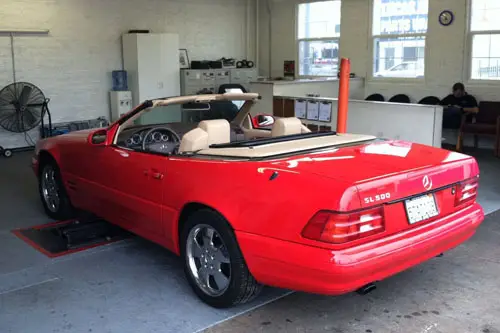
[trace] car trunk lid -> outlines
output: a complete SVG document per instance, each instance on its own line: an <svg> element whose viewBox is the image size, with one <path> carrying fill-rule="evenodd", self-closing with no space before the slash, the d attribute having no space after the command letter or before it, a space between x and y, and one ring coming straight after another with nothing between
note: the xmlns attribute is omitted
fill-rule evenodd
<svg viewBox="0 0 500 333"><path fill-rule="evenodd" d="M474 176L478 174L478 168L475 160L467 155L419 144L400 141L379 141L367 144L332 149L278 160L273 163L282 167L301 172L306 172L348 183L357 188L360 199L361 208L364 208L405 198L441 188Z"/></svg>
<svg viewBox="0 0 500 333"><path fill-rule="evenodd" d="M356 191L360 197L357 205L352 204L341 206L321 207L335 216L350 216L355 224L336 222L337 227L349 224L351 228L360 228L356 232L360 234L374 231L382 223L382 231L349 244L359 243L385 237L423 224L427 224L454 213L473 203L476 197L478 167L474 158L458 153L419 144L396 141L383 141L341 148L298 156L273 162L283 168L289 168L297 172L312 173L334 181L331 186L341 183L351 191ZM381 216L382 221L372 218ZM470 195L470 200L465 196Z"/></svg>

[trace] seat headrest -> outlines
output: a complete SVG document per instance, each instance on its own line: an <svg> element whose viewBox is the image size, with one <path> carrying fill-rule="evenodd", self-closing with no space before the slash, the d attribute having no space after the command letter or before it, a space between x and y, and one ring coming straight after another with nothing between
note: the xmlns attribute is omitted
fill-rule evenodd
<svg viewBox="0 0 500 333"><path fill-rule="evenodd" d="M272 128L271 135L272 137L299 134L303 133L303 126L299 118L293 117L288 117L286 118L277 118L274 123Z"/></svg>
<svg viewBox="0 0 500 333"><path fill-rule="evenodd" d="M199 126L183 135L179 148L179 152L194 152L209 148L210 145L215 144L220 144L229 143L231 134L230 131L230 125L228 121L224 119L219 119L215 120L206 120L202 121L197 125Z"/></svg>
<svg viewBox="0 0 500 333"><path fill-rule="evenodd" d="M206 120L202 121L198 124L198 128L204 130L208 135L208 146L215 144L220 144L229 143L231 134L230 125L228 121L224 119L217 119L215 120Z"/></svg>
<svg viewBox="0 0 500 333"><path fill-rule="evenodd" d="M185 152L193 152L205 149L209 146L208 141L208 133L200 128L196 128L184 134L183 136L178 150L180 153Z"/></svg>

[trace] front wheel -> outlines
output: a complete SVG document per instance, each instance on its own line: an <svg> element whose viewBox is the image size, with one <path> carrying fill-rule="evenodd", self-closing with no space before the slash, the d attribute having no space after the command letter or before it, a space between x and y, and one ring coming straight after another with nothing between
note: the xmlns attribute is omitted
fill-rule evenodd
<svg viewBox="0 0 500 333"><path fill-rule="evenodd" d="M254 298L260 293L262 286L253 277L249 271L238 245L234 233L223 217L213 211L207 209L198 211L189 216L181 235L181 252L184 262L184 268L186 276L191 286L200 299L213 307L224 308L248 302Z"/></svg>
<svg viewBox="0 0 500 333"><path fill-rule="evenodd" d="M68 196L65 190L64 186L58 166L54 161L49 161L40 166L42 167L39 178L39 194L46 214L50 217L57 220L65 220L73 217L74 213Z"/></svg>

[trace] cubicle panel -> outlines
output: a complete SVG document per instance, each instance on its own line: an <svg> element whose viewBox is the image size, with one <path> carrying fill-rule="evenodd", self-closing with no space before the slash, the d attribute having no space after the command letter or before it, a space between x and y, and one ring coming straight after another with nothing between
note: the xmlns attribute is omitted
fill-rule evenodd
<svg viewBox="0 0 500 333"><path fill-rule="evenodd" d="M347 130L349 133L373 135L379 137L393 139L399 139L428 145L436 147L441 147L442 130L442 120L443 108L440 106L433 106L414 104L406 104L383 102L376 102L357 100L350 100L348 105ZM321 121L306 119L301 119L304 124L310 128L317 130L336 129L337 121L338 99L307 98L303 101L314 100L331 103L331 117L330 121ZM285 97L290 103L297 99L289 97Z"/></svg>
<svg viewBox="0 0 500 333"><path fill-rule="evenodd" d="M433 109L435 109L434 116L434 142L433 146L437 147L441 147L442 145L443 139L442 141L443 133L443 114L444 110L443 107L438 106Z"/></svg>
<svg viewBox="0 0 500 333"><path fill-rule="evenodd" d="M437 119L442 118L442 107L438 106L426 106L415 104L405 104L382 102L356 101L349 101L348 108L348 112L347 131L350 133L374 135L378 137L403 140L437 147L441 147L441 126L437 123ZM333 107L332 118L331 122L336 128L338 101L332 101Z"/></svg>
<svg viewBox="0 0 500 333"><path fill-rule="evenodd" d="M356 101L350 101L348 105L348 112L347 131L350 133L369 134L379 137L404 140L412 142L424 144L437 147L441 147L441 137L442 127L438 120L442 118L442 112L443 108L439 106L426 106L415 104L405 104L382 102ZM338 103L334 100L333 105L332 119L331 123L336 124L337 120L337 111Z"/></svg>

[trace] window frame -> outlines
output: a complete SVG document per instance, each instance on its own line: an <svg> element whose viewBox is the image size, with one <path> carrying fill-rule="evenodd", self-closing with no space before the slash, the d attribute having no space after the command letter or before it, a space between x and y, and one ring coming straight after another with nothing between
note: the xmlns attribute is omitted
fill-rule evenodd
<svg viewBox="0 0 500 333"><path fill-rule="evenodd" d="M381 82L385 83L389 83L393 82L398 83L424 83L427 76L427 66L428 50L427 43L429 23L429 9L427 13L427 28L425 33L390 34L381 34L375 35L373 29L375 2L377 0L371 0L369 3L369 14L368 21L369 27L368 31L369 55L368 59L369 59L367 71L367 81L375 83ZM373 72L375 57L375 39L389 39L404 38L406 37L424 37L425 41L424 50L424 73L423 77L375 77ZM431 0L428 0L430 4Z"/></svg>
<svg viewBox="0 0 500 333"><path fill-rule="evenodd" d="M321 41L325 42L336 41L338 45L339 54L337 58L338 62L338 68L340 65L340 50L341 48L340 43L340 39L342 31L342 25L340 22L340 32L338 37L331 37L309 38L299 38L299 6L303 4L308 4L316 2L335 1L340 2L340 6L342 9L342 1L346 0L313 0L311 1L303 0L296 3L295 8L295 50L296 48L295 57L295 67L296 77L300 79L316 78L320 78L337 77L337 72L330 75L300 75L300 42L308 42ZM342 11L340 14L340 21L342 21Z"/></svg>
<svg viewBox="0 0 500 333"><path fill-rule="evenodd" d="M500 35L500 30L492 30L476 31L472 31L472 2L475 0L467 0L466 7L466 32L465 36L466 54L464 58L464 70L463 77L467 79L466 82L473 85L492 85L496 86L500 85L500 77L497 79L487 80L489 79L476 79L472 78L473 56L473 40L474 36L479 35Z"/></svg>

